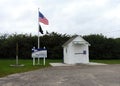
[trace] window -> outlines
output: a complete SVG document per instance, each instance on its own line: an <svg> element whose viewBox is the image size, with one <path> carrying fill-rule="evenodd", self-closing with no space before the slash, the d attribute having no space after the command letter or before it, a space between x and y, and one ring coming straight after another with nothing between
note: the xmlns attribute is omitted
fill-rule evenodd
<svg viewBox="0 0 120 86"><path fill-rule="evenodd" d="M67 52L67 47L66 49L66 54Z"/></svg>

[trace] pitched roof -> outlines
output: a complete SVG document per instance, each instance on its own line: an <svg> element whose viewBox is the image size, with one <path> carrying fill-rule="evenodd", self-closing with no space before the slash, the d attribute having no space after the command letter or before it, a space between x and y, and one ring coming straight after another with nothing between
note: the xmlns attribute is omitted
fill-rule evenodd
<svg viewBox="0 0 120 86"><path fill-rule="evenodd" d="M77 36L74 36L71 38L66 42L61 46L63 47L67 45L71 42L77 37L80 35L75 35ZM83 39L88 45L90 45L87 41ZM82 38L81 35L80 37ZM82 40L82 42L83 42L83 41Z"/></svg>

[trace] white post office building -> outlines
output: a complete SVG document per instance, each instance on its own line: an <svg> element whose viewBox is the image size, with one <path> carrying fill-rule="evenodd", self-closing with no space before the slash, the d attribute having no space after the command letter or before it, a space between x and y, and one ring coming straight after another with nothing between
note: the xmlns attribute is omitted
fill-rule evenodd
<svg viewBox="0 0 120 86"><path fill-rule="evenodd" d="M85 63L89 63L89 48L90 44L80 36L75 36L73 37L66 42L62 45L63 49L63 55L64 57L63 56L64 63L69 64Z"/></svg>

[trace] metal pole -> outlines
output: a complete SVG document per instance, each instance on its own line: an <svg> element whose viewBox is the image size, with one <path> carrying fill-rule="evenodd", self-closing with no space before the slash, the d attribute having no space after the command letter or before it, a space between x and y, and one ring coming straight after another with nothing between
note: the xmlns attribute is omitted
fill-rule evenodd
<svg viewBox="0 0 120 86"><path fill-rule="evenodd" d="M40 47L40 39L39 34L40 36L39 31L39 7L38 9L38 50Z"/></svg>
<svg viewBox="0 0 120 86"><path fill-rule="evenodd" d="M39 7L38 9L38 50L40 47L40 38L39 35L40 37L39 30ZM38 57L38 59L38 66L39 64L40 62Z"/></svg>

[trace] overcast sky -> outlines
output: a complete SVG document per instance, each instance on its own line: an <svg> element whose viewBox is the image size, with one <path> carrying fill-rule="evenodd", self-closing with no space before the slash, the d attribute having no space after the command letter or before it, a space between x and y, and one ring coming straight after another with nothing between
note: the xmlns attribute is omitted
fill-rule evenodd
<svg viewBox="0 0 120 86"><path fill-rule="evenodd" d="M49 32L56 32L64 34L72 34L70 35L76 34L81 35L98 34L102 33L104 35L108 37L112 37L117 38L115 37L120 37L120 0L0 0L0 33L16 33L14 32L21 33L28 33L36 34L37 36L38 20L38 8L40 8L41 13L43 13L45 17L49 20L49 25L45 25L41 23L40 23L44 32L46 32L46 30Z"/></svg>

